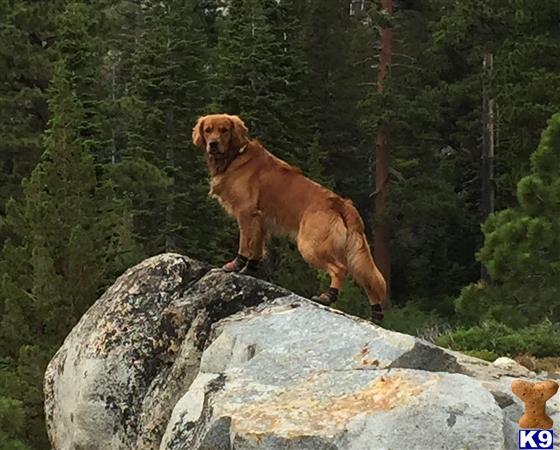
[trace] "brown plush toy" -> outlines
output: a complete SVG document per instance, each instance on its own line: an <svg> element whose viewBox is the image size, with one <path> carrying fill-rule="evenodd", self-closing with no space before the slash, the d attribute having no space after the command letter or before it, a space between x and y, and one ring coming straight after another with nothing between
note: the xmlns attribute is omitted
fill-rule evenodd
<svg viewBox="0 0 560 450"><path fill-rule="evenodd" d="M519 426L523 429L551 429L553 425L553 421L546 413L546 403L558 390L559 386L557 382L551 380L534 383L520 380L512 381L512 392L525 403L525 414L519 420Z"/></svg>

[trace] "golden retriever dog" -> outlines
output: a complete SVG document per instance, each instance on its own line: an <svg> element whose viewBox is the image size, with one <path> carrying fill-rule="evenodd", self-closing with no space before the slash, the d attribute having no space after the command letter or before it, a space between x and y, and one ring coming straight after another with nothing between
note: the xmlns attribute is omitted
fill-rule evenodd
<svg viewBox="0 0 560 450"><path fill-rule="evenodd" d="M329 274L331 280L329 290L312 299L328 305L335 302L348 274L365 290L372 308L372 319L378 323L383 317L381 304L386 294L386 282L374 262L364 231L364 224L352 202L339 196L328 189L304 176L301 171L273 155L259 141L250 139L247 127L239 117L225 114L217 114L200 117L193 129L192 138L194 145L204 150L211 177L210 193L237 222L240 230L239 249L237 257L223 266L223 270L248 274L254 273L259 262L263 258L267 237L271 235L286 235L294 239L303 258L312 266Z"/></svg>

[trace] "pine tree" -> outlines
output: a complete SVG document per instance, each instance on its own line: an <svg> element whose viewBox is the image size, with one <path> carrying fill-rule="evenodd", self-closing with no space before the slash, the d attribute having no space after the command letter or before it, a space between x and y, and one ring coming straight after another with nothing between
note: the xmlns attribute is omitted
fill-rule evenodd
<svg viewBox="0 0 560 450"><path fill-rule="evenodd" d="M560 112L550 118L547 130L543 132L540 144L531 159L531 173L519 181L517 189L518 206L501 211L490 217L484 225L485 243L478 256L491 275L493 283L489 285L477 284L465 288L458 302L458 310L465 317L474 321L491 318L515 327L526 325L547 319L557 323L560 319L560 288L558 282L560 272Z"/></svg>
<svg viewBox="0 0 560 450"><path fill-rule="evenodd" d="M374 234L374 258L387 284L387 296L384 300L384 308L390 306L391 281L390 228L385 216L390 180L390 138L389 125L378 121L375 148L375 216L376 220ZM380 46L378 58L378 70L376 82L376 91L378 95L383 96L390 76L393 53L393 0L381 0L381 8L379 12L383 17L383 22L380 26L380 32L379 36Z"/></svg>
<svg viewBox="0 0 560 450"><path fill-rule="evenodd" d="M190 129L208 101L205 68L207 48L203 31L205 24L200 2L192 1L147 2L136 14L137 41L128 58L131 68L127 105L129 112L126 145L122 159L110 169L111 177L118 185L119 194L132 202L134 227L150 254L166 250L180 250L195 256L212 259L212 251L207 251L212 238L208 235L216 228L211 226L198 232L194 222L207 218L210 223L212 211L208 207L205 167L193 148L189 148ZM220 233L216 232L215 240L219 240Z"/></svg>
<svg viewBox="0 0 560 450"><path fill-rule="evenodd" d="M305 56L309 69L307 83L310 99L309 113L316 125L315 137L317 146L324 155L318 159L323 169L323 180L341 194L351 198L357 204L365 219L369 219L370 204L369 173L370 161L364 128L361 123L359 103L363 100L368 89L367 85L374 73L369 59L373 37L371 31L362 22L360 17L349 15L349 2L345 0L311 0L303 19L303 26Z"/></svg>
<svg viewBox="0 0 560 450"><path fill-rule="evenodd" d="M392 64L389 77L385 79L383 93L376 90L375 76L371 73L368 95L362 106L368 141L373 143L382 128L389 137L391 146L391 162L389 172L391 183L385 214L377 219L387 224L391 230L391 245L392 299L397 305L407 301L417 301L426 310L436 309L446 315L453 314L453 294L475 277L474 258L477 230L477 221L473 214L464 179L464 167L472 162L459 147L453 148L446 129L446 100L440 85L444 58L435 50L431 26L433 20L439 17L439 11L434 11L429 2L401 3L390 19L377 4L363 16L364 27L370 28L370 35L389 20L399 37L394 42ZM369 38L370 56L363 57L360 67L377 62L371 56L376 40Z"/></svg>
<svg viewBox="0 0 560 450"><path fill-rule="evenodd" d="M2 226L9 237L4 246L0 263L2 278L0 282L1 342L0 353L7 363L2 375L23 386L17 400L23 401L25 416L24 431L32 448L42 448L46 446L43 428L41 385L44 368L49 358L75 323L114 277L137 259L136 250L127 230L127 215L123 205L115 201L112 186L97 179L94 161L81 134L86 116L85 109L77 97L66 66L62 61L57 67L49 92L49 105L51 118L44 142L45 152L30 178L24 181L24 198L21 202L9 201L7 208L7 216ZM13 395L1 389L0 396Z"/></svg>
<svg viewBox="0 0 560 450"><path fill-rule="evenodd" d="M0 1L0 40L2 44L0 51L0 216L4 216L6 202L11 197L19 198L21 194L21 179L29 175L41 156L41 135L48 121L48 114L46 102L46 90L51 73L51 64L56 52L53 46L56 36L55 22L64 2L57 0L44 3L40 3L18 0L16 1ZM0 243L4 239L0 234Z"/></svg>
<svg viewBox="0 0 560 450"><path fill-rule="evenodd" d="M23 411L21 407L21 403L10 398L0 396L0 449L5 450L27 450L29 449L19 438L23 426L24 420Z"/></svg>
<svg viewBox="0 0 560 450"><path fill-rule="evenodd" d="M227 111L241 115L254 136L259 138L278 155L296 164L303 162L304 150L311 146L314 134L313 118L307 113L308 99L307 86L305 82L309 70L304 59L303 39L299 14L299 3L292 1L279 1L234 0L230 3L223 25L224 30L219 41L218 71L221 75L218 84L221 95L216 102Z"/></svg>
<svg viewBox="0 0 560 450"><path fill-rule="evenodd" d="M60 56L66 60L72 86L78 92L85 116L80 134L87 142L89 152L93 155L99 167L113 163L119 158L118 131L120 119L119 114L118 93L115 88L114 54L110 48L111 40L104 37L111 32L111 24L107 17L105 2L81 2L73 1L68 3L57 21L58 36L56 48Z"/></svg>
<svg viewBox="0 0 560 450"><path fill-rule="evenodd" d="M499 0L485 1L481 0L451 3L438 0L433 0L433 4L441 13L433 25L435 49L441 57L440 73L442 96L441 103L445 106L447 114L446 128L453 148L462 148L471 153L473 162L478 164L480 155L481 117L483 83L490 84L490 95L495 98L497 113L497 135L495 164L496 170L495 184L497 189L496 206L500 209L515 204L516 183L529 171L528 163L530 155L536 146L547 119L560 108L558 65L560 60L560 33L557 24L560 19L560 12L555 2L535 3L529 0L518 0L514 6ZM492 54L495 61L492 80L484 80L483 59L486 53Z"/></svg>

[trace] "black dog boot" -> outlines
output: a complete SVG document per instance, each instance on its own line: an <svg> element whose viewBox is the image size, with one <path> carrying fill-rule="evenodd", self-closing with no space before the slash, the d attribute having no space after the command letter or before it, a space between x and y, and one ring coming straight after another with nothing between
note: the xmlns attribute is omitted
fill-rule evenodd
<svg viewBox="0 0 560 450"><path fill-rule="evenodd" d="M225 264L222 268L225 272L240 272L246 267L248 263L248 259L247 258L243 256L238 254L235 258L235 259Z"/></svg>
<svg viewBox="0 0 560 450"><path fill-rule="evenodd" d="M259 260L248 260L247 263L244 268L239 271L240 275L241 274L247 275L255 277L257 275L259 267Z"/></svg>
<svg viewBox="0 0 560 450"><path fill-rule="evenodd" d="M384 315L383 310L380 304L375 304L371 305L371 321L376 324L379 325L381 324L384 318Z"/></svg>
<svg viewBox="0 0 560 450"><path fill-rule="evenodd" d="M338 298L338 296L339 290L331 287L326 292L322 293L318 296L314 296L311 298L312 300L325 305L328 306L336 302Z"/></svg>

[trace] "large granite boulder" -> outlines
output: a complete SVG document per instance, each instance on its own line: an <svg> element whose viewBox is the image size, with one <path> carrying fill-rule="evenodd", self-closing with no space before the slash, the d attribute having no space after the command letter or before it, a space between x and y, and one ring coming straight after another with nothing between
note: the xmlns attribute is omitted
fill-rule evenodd
<svg viewBox="0 0 560 450"><path fill-rule="evenodd" d="M147 260L127 271L87 312L69 335L48 366L45 377L45 407L47 430L53 447L57 450L157 449L173 407L197 375L201 354L212 324L246 306L289 294L284 290L252 278L228 275L220 271L210 272L210 266L176 254L165 254Z"/></svg>
<svg viewBox="0 0 560 450"><path fill-rule="evenodd" d="M511 363L492 364L441 348L411 336L385 330L370 323L314 303L275 286L250 277L227 274L181 255L167 254L152 258L127 271L87 312L50 363L45 377L45 404L49 436L55 450L82 450L159 449L163 450L328 449L516 449L516 422L523 408L510 391L511 380L535 375ZM558 394L549 404L549 413L560 421Z"/></svg>

